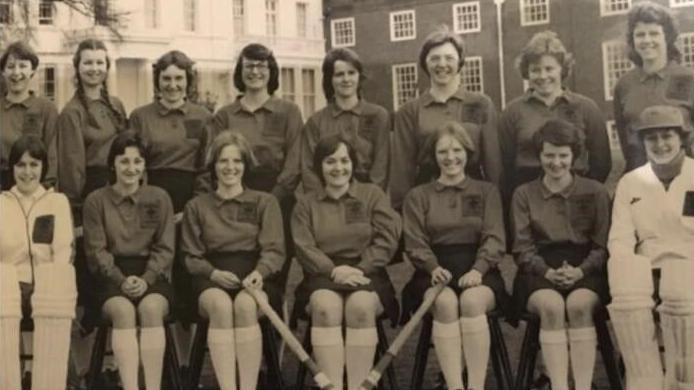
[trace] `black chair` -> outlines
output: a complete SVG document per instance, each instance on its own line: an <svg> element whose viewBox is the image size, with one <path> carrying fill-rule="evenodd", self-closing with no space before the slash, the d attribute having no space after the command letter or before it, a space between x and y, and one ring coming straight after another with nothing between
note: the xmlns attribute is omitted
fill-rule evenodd
<svg viewBox="0 0 694 390"><path fill-rule="evenodd" d="M521 317L527 324L522 344L515 386L515 390L523 390L532 388L533 376L538 352L540 349L539 337L540 325L540 317L534 313L524 312ZM604 306L599 306L594 314L594 319L597 336L598 347L600 350L610 386L611 390L619 390L623 389L621 373L616 359L614 348L607 325L609 318L609 314Z"/></svg>
<svg viewBox="0 0 694 390"><path fill-rule="evenodd" d="M490 333L490 357L495 375L498 390L511 390L514 383L507 348L501 330L500 323L502 316L501 310L492 310L487 316ZM411 383L412 382L412 390L421 390L423 385L424 376L428 358L429 350L432 345L431 340L433 324L433 315L427 314L423 319L418 343L416 348L414 364Z"/></svg>
<svg viewBox="0 0 694 390"><path fill-rule="evenodd" d="M180 369L173 335L171 329L174 321L170 316L164 320L164 330L166 345L164 357L164 365L162 386L167 389L176 390L183 390L183 383L179 373ZM98 379L102 369L104 357L106 354L108 333L111 327L111 323L107 321L102 321L97 327L94 343L92 350L89 369L87 376L87 390L100 390Z"/></svg>
<svg viewBox="0 0 694 390"><path fill-rule="evenodd" d="M377 318L376 323L376 328L378 336L378 342L374 364L386 352L389 347L389 343L385 331L385 327L384 322L389 318L384 314ZM306 316L302 316L302 320L307 320L306 328L304 333L302 345L306 352L312 354L311 331L311 327L312 323L310 317ZM305 385L307 370L305 366L300 361L296 379L294 390L303 390ZM393 365L392 363L386 370L385 376L390 390L398 390L397 382ZM378 388L384 390L382 379L379 383Z"/></svg>
<svg viewBox="0 0 694 390"><path fill-rule="evenodd" d="M284 384L279 359L277 336L275 331L270 322L265 316L259 319L263 340L263 353L267 370L266 379L270 388L275 389L284 389ZM207 338L209 327L209 321L199 317L196 322L196 328L190 355L188 379L187 377L185 388L187 389L194 390L198 388L204 357L207 350Z"/></svg>

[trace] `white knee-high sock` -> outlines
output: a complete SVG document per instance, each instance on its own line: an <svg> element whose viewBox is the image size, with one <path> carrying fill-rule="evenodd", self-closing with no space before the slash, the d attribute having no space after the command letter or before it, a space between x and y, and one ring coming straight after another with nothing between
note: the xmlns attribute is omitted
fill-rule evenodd
<svg viewBox="0 0 694 390"><path fill-rule="evenodd" d="M347 382L349 390L358 390L361 384L368 374L373 365L378 339L377 331L375 327L365 328L354 328L346 327L345 354L345 359L347 374Z"/></svg>
<svg viewBox="0 0 694 390"><path fill-rule="evenodd" d="M313 351L317 364L333 384L336 390L343 388L343 380L345 360L345 350L341 327L314 327L311 328L311 336Z"/></svg>
<svg viewBox="0 0 694 390"><path fill-rule="evenodd" d="M35 323L33 347L32 390L49 390L55 388L57 383L67 383L67 373L70 344L71 319L67 318L34 318Z"/></svg>
<svg viewBox="0 0 694 390"><path fill-rule="evenodd" d="M117 364L122 385L124 390L138 390L138 378L139 356L136 328L122 329L117 328L112 330L112 347L114 358Z"/></svg>
<svg viewBox="0 0 694 390"><path fill-rule="evenodd" d="M236 390L236 363L235 338L233 329L227 329L209 328L207 342L216 377L221 390Z"/></svg>
<svg viewBox="0 0 694 390"><path fill-rule="evenodd" d="M571 364L576 390L590 390L592 385L592 381L595 362L597 338L595 327L586 327L584 328L570 328L568 331L570 346L570 354Z"/></svg>
<svg viewBox="0 0 694 390"><path fill-rule="evenodd" d="M468 369L468 389L484 389L485 382L490 350L490 334L486 315L482 315L472 318L460 317L460 326L462 333L462 342L464 346L465 359Z"/></svg>
<svg viewBox="0 0 694 390"><path fill-rule="evenodd" d="M451 390L463 388L462 373L461 330L457 321L446 323L433 321L432 330L432 340L439 364L447 386Z"/></svg>
<svg viewBox="0 0 694 390"><path fill-rule="evenodd" d="M259 324L246 327L235 328L236 347L238 354L243 358L236 360L239 367L239 374L240 390L255 390L257 385L258 375L262 359L262 334Z"/></svg>
<svg viewBox="0 0 694 390"><path fill-rule="evenodd" d="M140 353L144 372L146 387L147 390L160 390L163 366L164 355L166 344L163 327L150 327L146 328L142 328L140 332Z"/></svg>
<svg viewBox="0 0 694 390"><path fill-rule="evenodd" d="M544 330L540 330L539 338L542 350L542 354L544 359L553 390L568 390L568 374L569 356L566 331L565 329L557 330Z"/></svg>
<svg viewBox="0 0 694 390"><path fill-rule="evenodd" d="M21 386L21 380L19 356L20 330L20 319L17 317L5 317L0 319L0 388L10 390L20 390Z"/></svg>

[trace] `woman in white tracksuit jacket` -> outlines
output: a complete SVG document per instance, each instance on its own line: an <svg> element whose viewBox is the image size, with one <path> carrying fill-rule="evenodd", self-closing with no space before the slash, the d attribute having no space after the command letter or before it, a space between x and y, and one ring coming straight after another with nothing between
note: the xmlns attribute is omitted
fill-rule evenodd
<svg viewBox="0 0 694 390"><path fill-rule="evenodd" d="M19 390L21 386L19 353L20 337L20 319L31 314L34 324L32 390L50 390L65 387L66 382L71 322L74 317L77 294L72 258L73 229L69 203L64 195L45 189L41 184L48 170L48 161L46 149L38 137L25 134L14 143L9 153L9 165L12 170L14 183L9 183L12 189L0 193L0 219L2 223L2 233L0 237L0 387L4 390Z"/></svg>
<svg viewBox="0 0 694 390"><path fill-rule="evenodd" d="M612 225L608 243L610 258L608 262L609 285L613 300L609 307L618 342L625 361L628 390L674 389L679 390L694 389L694 290L690 285L694 280L694 159L685 156L682 146L686 135L683 129L683 120L679 110L670 106L653 106L645 109L639 117L636 128L647 152L648 163L626 174L619 182L614 201ZM658 309L665 348L665 379L662 370L652 311L655 304L654 297L661 302Z"/></svg>

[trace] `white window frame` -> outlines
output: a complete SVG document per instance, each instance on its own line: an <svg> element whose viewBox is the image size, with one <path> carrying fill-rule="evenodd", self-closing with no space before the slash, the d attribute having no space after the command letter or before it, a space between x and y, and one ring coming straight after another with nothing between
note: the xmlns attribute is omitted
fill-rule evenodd
<svg viewBox="0 0 694 390"><path fill-rule="evenodd" d="M521 26L533 26L537 25L548 24L551 18L550 11L550 0L519 0L519 5L520 14ZM544 6L546 7L546 15L547 15L545 20L533 21L528 20L530 15L526 13L526 8L532 6L543 6L538 2L544 2ZM525 3L529 1L534 1L539 3L530 5Z"/></svg>
<svg viewBox="0 0 694 390"><path fill-rule="evenodd" d="M150 29L158 29L160 26L160 7L159 0L143 0L143 10L144 22L145 28Z"/></svg>
<svg viewBox="0 0 694 390"><path fill-rule="evenodd" d="M392 82L393 104L393 110L396 111L400 108L401 104L399 101L399 97L402 89L399 81L399 69L411 69L414 76L413 86L414 88L414 94L409 99L403 100L402 104L406 103L408 100L416 98L419 94L418 85L418 68L416 63L406 63L404 64L396 64L391 66L392 74Z"/></svg>
<svg viewBox="0 0 694 390"><path fill-rule="evenodd" d="M682 60L681 64L690 68L694 69L694 32L686 32L684 33L680 33L678 38L679 42L680 49L682 56Z"/></svg>
<svg viewBox="0 0 694 390"><path fill-rule="evenodd" d="M296 2L296 10L297 32L297 37L304 38L308 37L308 8L309 6L307 2Z"/></svg>
<svg viewBox="0 0 694 390"><path fill-rule="evenodd" d="M331 46L334 48L347 47L351 47L356 45L356 41L355 17L349 17L347 18L343 18L335 19L331 20ZM338 43L336 39L337 35L336 33L337 29L336 27L343 23L349 24L351 29L351 36L348 36L349 40L345 40L345 42Z"/></svg>
<svg viewBox="0 0 694 390"><path fill-rule="evenodd" d="M7 10L6 21L0 21L0 25L7 24L12 24L14 20L14 11L13 7L14 3L12 0L0 0L0 7L1 7Z"/></svg>
<svg viewBox="0 0 694 390"><path fill-rule="evenodd" d="M411 9L412 10L406 10L390 12L389 16L390 24L390 38L391 42L403 41L416 39L416 17L415 10ZM396 28L398 25L403 26L407 23L407 24L411 23L412 27L412 33L408 35L397 36ZM403 15L404 19L396 23L396 18ZM407 18L411 15L410 19Z"/></svg>
<svg viewBox="0 0 694 390"><path fill-rule="evenodd" d="M456 3L452 5L452 12L454 32L458 34L472 33L481 32L481 21L480 6L479 1L469 1L467 2ZM465 28L461 25L459 17L465 7L474 7L474 16L476 20L477 28Z"/></svg>
<svg viewBox="0 0 694 390"><path fill-rule="evenodd" d="M42 96L52 101L55 101L57 94L57 69L56 65L52 64L45 64L40 67L40 75L39 79L40 83L39 88ZM48 70L52 70L52 80L50 80L46 77ZM49 82L52 86L52 94L47 93Z"/></svg>
<svg viewBox="0 0 694 390"><path fill-rule="evenodd" d="M675 8L681 7L694 6L694 0L669 0L669 3L670 7Z"/></svg>
<svg viewBox="0 0 694 390"><path fill-rule="evenodd" d="M621 2L624 1L627 3L627 8L623 10L614 11L609 9L610 2L616 1L614 0L600 0L600 16L602 17L625 14L628 13L631 8L632 4L632 0L616 0Z"/></svg>
<svg viewBox="0 0 694 390"><path fill-rule="evenodd" d="M318 84L316 78L317 70L313 68L305 68L301 70L302 92L302 99L301 103L302 113L305 118L309 117L316 111L317 101L317 93L316 89ZM307 87L307 80L310 80L311 87Z"/></svg>
<svg viewBox="0 0 694 390"><path fill-rule="evenodd" d="M461 80L463 87L470 91L484 93L484 64L483 60L481 56L470 56L465 58L465 64L462 69L461 76ZM473 77L478 77L472 75L470 71L471 69L470 65L474 63L479 71L479 85L480 89L476 90L468 89L468 86L473 84L466 81Z"/></svg>
<svg viewBox="0 0 694 390"><path fill-rule="evenodd" d="M601 46L602 50L603 76L605 100L608 101L613 101L613 91L618 79L625 73L632 69L634 65L628 58L624 47L625 43L621 40L610 40L608 41L604 41ZM610 77L610 65L609 61L610 51L613 51L617 49L622 51L624 58L630 65L623 69L612 79ZM612 83L609 81L612 80Z"/></svg>
<svg viewBox="0 0 694 390"><path fill-rule="evenodd" d="M246 29L245 17L246 13L246 7L245 0L233 0L232 5L232 17L234 25L234 33L236 38L241 35L245 35Z"/></svg>
<svg viewBox="0 0 694 390"><path fill-rule="evenodd" d="M277 0L265 0L266 32L267 36L273 37L277 36L278 32L278 23L279 19L278 15L279 1Z"/></svg>
<svg viewBox="0 0 694 390"><path fill-rule="evenodd" d="M296 89L295 68L293 67L282 67L280 70L280 83L282 98L290 101L296 103L296 97L297 93Z"/></svg>
<svg viewBox="0 0 694 390"><path fill-rule="evenodd" d="M197 19L198 11L197 0L183 0L183 30L189 32L196 32L198 28L198 17Z"/></svg>
<svg viewBox="0 0 694 390"><path fill-rule="evenodd" d="M38 5L38 24L42 26L49 26L54 24L55 12L54 5L54 1L44 0L39 0ZM41 15L45 12L49 12L49 16Z"/></svg>
<svg viewBox="0 0 694 390"><path fill-rule="evenodd" d="M617 150L621 151L621 144L619 138L619 134L617 131L616 124L615 120L607 120L606 123L606 130L610 148L613 152Z"/></svg>

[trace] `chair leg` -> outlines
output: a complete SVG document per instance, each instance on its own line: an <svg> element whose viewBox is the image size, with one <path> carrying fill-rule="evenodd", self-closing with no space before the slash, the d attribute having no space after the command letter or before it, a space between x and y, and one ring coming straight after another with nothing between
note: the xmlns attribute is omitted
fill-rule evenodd
<svg viewBox="0 0 694 390"><path fill-rule="evenodd" d="M504 340L499 321L499 317L495 315L488 316L488 320L490 327L492 361L497 382L497 386L501 389L511 390L513 385L513 380L507 348Z"/></svg>
<svg viewBox="0 0 694 390"><path fill-rule="evenodd" d="M386 353L389 347L389 342L385 330L382 319L377 319L376 325L378 336L378 343L377 348L379 351L379 357ZM398 390L397 381L395 374L395 369L392 363L386 370L386 375L388 383L390 390ZM381 388L384 380L381 380Z"/></svg>
<svg viewBox="0 0 694 390"><path fill-rule="evenodd" d="M611 390L622 390L623 386L620 373L620 370L614 354L614 348L607 325L607 321L606 314L601 314L596 318L595 325L596 331L598 338L598 343L610 386Z"/></svg>
<svg viewBox="0 0 694 390"><path fill-rule="evenodd" d="M414 364L411 382L413 390L422 390L424 375L428 358L429 349L431 345L431 337L433 322L433 318L431 314L427 314L422 321L420 334L416 349Z"/></svg>
<svg viewBox="0 0 694 390"><path fill-rule="evenodd" d="M534 317L526 319L526 328L522 344L516 377L515 386L515 390L523 390L530 389L532 385L532 378L535 365L535 360L539 346L539 320L537 317Z"/></svg>
<svg viewBox="0 0 694 390"><path fill-rule="evenodd" d="M180 371L180 366L176 349L175 342L170 326L172 324L164 324L164 330L166 342L165 353L165 358L166 370L163 372L168 372L168 378L164 378L164 382L168 381L171 390L183 390L183 386Z"/></svg>
<svg viewBox="0 0 694 390"><path fill-rule="evenodd" d="M87 376L87 390L98 390L98 380L102 369L106 346L109 327L108 325L100 325L97 329L91 355L89 370Z"/></svg>
<svg viewBox="0 0 694 390"><path fill-rule="evenodd" d="M263 345L265 360L267 371L268 384L274 389L283 389L284 385L279 358L279 352L274 328L271 325L267 318L263 318L260 322L263 336Z"/></svg>
<svg viewBox="0 0 694 390"><path fill-rule="evenodd" d="M188 378L186 378L186 387L191 390L196 390L198 385L205 353L209 323L206 321L198 321L196 324L196 328L193 343L190 354Z"/></svg>

